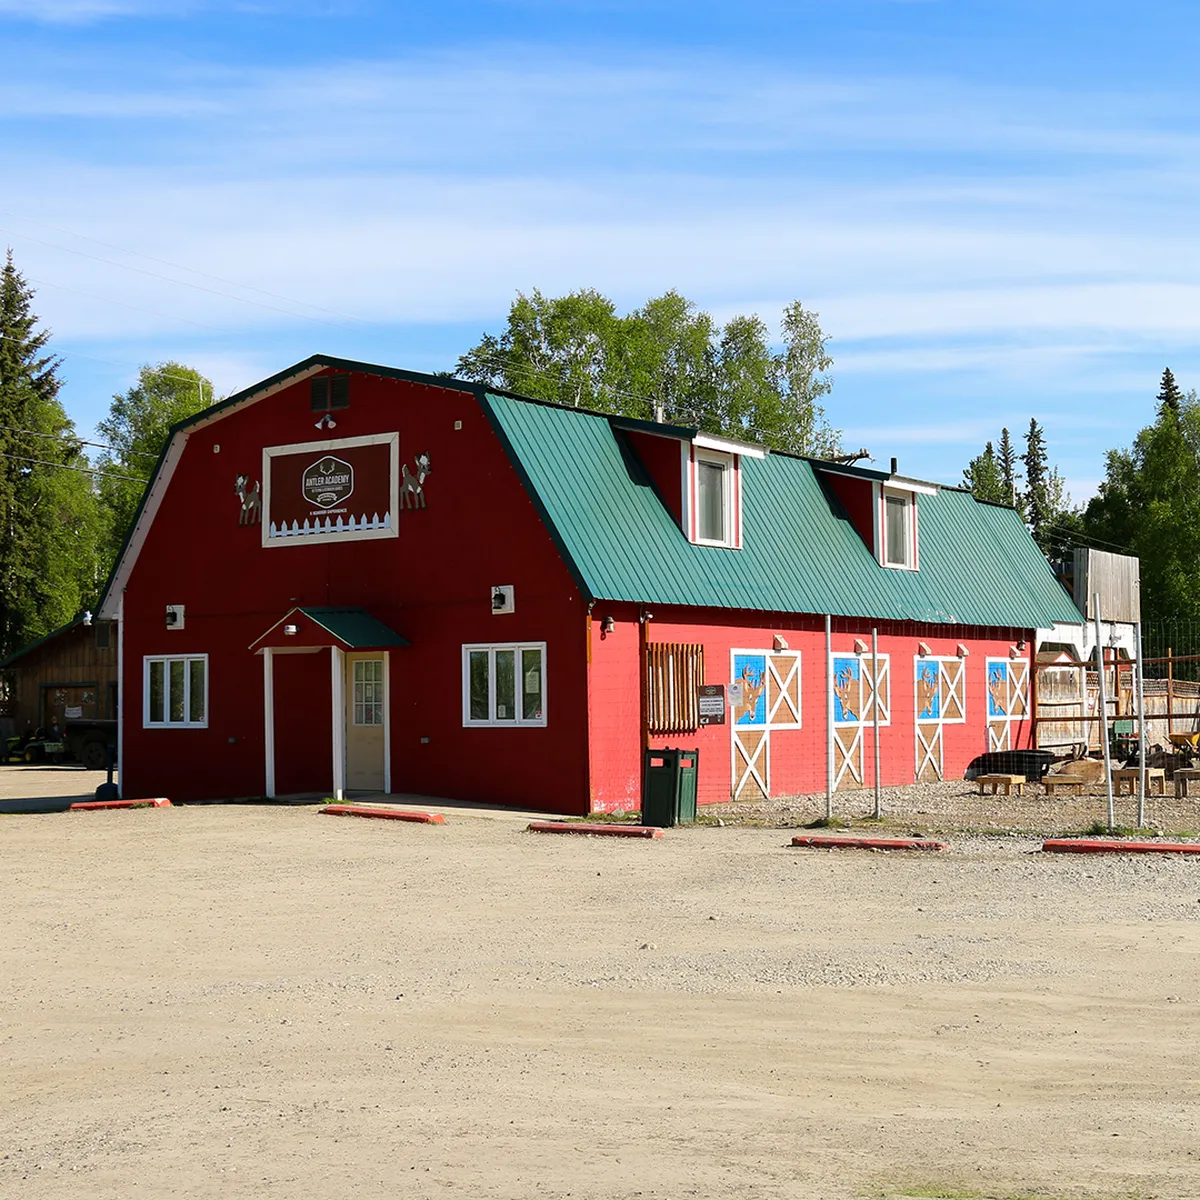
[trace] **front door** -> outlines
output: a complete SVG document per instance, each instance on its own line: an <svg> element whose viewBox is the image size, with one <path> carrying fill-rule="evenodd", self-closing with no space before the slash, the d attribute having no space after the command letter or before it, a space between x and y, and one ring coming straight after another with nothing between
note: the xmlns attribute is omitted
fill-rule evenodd
<svg viewBox="0 0 1200 1200"><path fill-rule="evenodd" d="M346 655L346 662L346 786L348 790L383 791L385 787L386 672L386 655Z"/></svg>

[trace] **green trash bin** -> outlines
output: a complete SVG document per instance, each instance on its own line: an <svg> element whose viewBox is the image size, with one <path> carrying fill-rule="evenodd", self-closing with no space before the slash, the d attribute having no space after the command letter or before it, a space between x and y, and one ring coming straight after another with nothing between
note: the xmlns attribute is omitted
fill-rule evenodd
<svg viewBox="0 0 1200 1200"><path fill-rule="evenodd" d="M642 810L641 817L643 825L665 827L695 823L698 769L698 749L689 750L668 748L661 750L646 749L645 753Z"/></svg>

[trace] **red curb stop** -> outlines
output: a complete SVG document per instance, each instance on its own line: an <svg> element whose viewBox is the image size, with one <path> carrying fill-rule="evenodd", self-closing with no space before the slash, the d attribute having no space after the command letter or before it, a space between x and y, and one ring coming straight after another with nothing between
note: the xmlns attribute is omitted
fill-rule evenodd
<svg viewBox="0 0 1200 1200"><path fill-rule="evenodd" d="M440 825L444 824L443 814L397 809L344 805L331 805L318 810L322 814L365 817L405 821L413 823L434 824Z"/></svg>
<svg viewBox="0 0 1200 1200"><path fill-rule="evenodd" d="M1140 854L1151 853L1200 854L1200 843L1126 841L1118 839L1050 839L1045 841L1042 848L1044 852L1067 853L1125 853Z"/></svg>
<svg viewBox="0 0 1200 1200"><path fill-rule="evenodd" d="M132 799L123 799L103 801L74 802L69 807L69 811L90 811L114 809L122 809L145 806L159 808L172 806L170 800L164 797L156 798Z"/></svg>
<svg viewBox="0 0 1200 1200"><path fill-rule="evenodd" d="M659 838L663 837L662 828L641 826L599 823L593 824L550 821L536 821L530 823L527 828L529 832L641 838Z"/></svg>
<svg viewBox="0 0 1200 1200"><path fill-rule="evenodd" d="M843 835L794 836L791 844L798 847L817 848L836 848L859 849L939 851L948 848L946 843L924 838L892 838L858 837Z"/></svg>

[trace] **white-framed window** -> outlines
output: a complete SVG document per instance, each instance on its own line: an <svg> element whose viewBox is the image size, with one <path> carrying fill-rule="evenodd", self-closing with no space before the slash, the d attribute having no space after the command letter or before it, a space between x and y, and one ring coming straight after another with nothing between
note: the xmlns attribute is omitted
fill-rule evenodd
<svg viewBox="0 0 1200 1200"><path fill-rule="evenodd" d="M384 700L384 663L382 659L353 661L353 712L352 723L356 726L374 726L383 724Z"/></svg>
<svg viewBox="0 0 1200 1200"><path fill-rule="evenodd" d="M729 452L691 447L689 476L691 541L698 544L736 549L740 544L740 471L739 456Z"/></svg>
<svg viewBox="0 0 1200 1200"><path fill-rule="evenodd" d="M208 724L208 654L175 656L145 656L144 661L144 728L206 728Z"/></svg>
<svg viewBox="0 0 1200 1200"><path fill-rule="evenodd" d="M463 726L546 726L546 692L545 665L546 643L467 644L463 646Z"/></svg>
<svg viewBox="0 0 1200 1200"><path fill-rule="evenodd" d="M879 530L880 560L883 566L895 569L916 570L918 561L917 530L917 510L916 497L912 492L894 490L886 487L881 489Z"/></svg>

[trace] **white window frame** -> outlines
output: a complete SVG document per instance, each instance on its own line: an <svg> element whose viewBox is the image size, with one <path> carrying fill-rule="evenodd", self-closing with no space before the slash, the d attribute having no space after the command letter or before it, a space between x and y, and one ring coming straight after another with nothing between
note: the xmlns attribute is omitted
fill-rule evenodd
<svg viewBox="0 0 1200 1200"><path fill-rule="evenodd" d="M351 725L356 728L382 728L386 721L387 661L382 656L378 658L365 658L352 660L351 669ZM379 663L381 668L380 678L376 680L359 680L354 677L359 667L370 663ZM361 685L364 689L379 687L378 702L358 700L358 689ZM382 718L378 721L359 721L360 708L364 717L369 707L372 711L377 707Z"/></svg>
<svg viewBox="0 0 1200 1200"><path fill-rule="evenodd" d="M919 564L919 549L918 545L919 523L917 497L915 492L883 485L878 487L876 509L876 544L879 549L878 560L881 566L894 570L917 571ZM889 499L904 501L907 510L909 535L906 558L903 562L890 562L887 532L887 504Z"/></svg>
<svg viewBox="0 0 1200 1200"><path fill-rule="evenodd" d="M698 446L694 443L687 446L687 511L689 540L695 544L722 548L741 549L741 472L740 455L733 452ZM700 537L700 464L705 462L722 466L724 470L725 486L723 498L725 537L718 540Z"/></svg>
<svg viewBox="0 0 1200 1200"><path fill-rule="evenodd" d="M545 727L547 723L547 654L545 642L515 642L511 643L472 643L462 645L462 718L464 727L481 728ZM496 696L496 651L510 651L516 654L516 685L514 698L517 710L513 720L495 718ZM525 718L523 714L523 693L521 663L523 652L533 650L540 652L541 670L541 718ZM471 652L489 652L488 689L489 719L473 719L470 712L470 658Z"/></svg>
<svg viewBox="0 0 1200 1200"><path fill-rule="evenodd" d="M208 725L210 686L209 654L205 653L189 654L150 655L143 658L143 729L206 729ZM199 661L204 665L204 718L198 722L186 718L182 721L169 720L170 706L170 664L179 661L185 662L185 714L189 711L191 663ZM152 722L150 714L150 672L152 663L162 663L164 679L163 706L164 720Z"/></svg>

